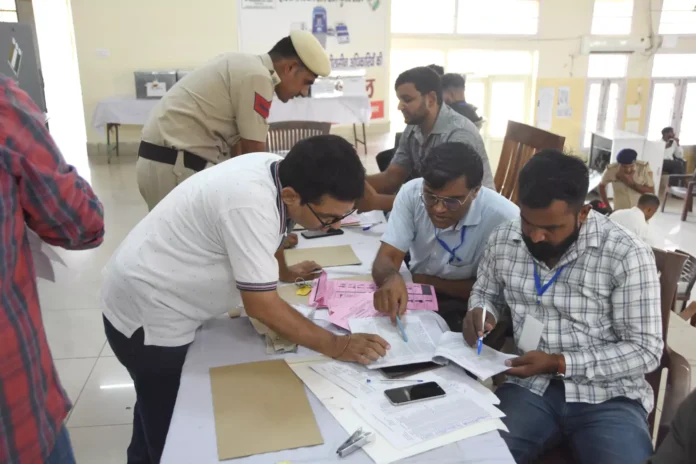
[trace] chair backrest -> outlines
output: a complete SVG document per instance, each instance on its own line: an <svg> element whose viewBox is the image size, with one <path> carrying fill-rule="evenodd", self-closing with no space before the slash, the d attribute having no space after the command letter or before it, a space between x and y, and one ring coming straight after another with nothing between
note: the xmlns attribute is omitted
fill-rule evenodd
<svg viewBox="0 0 696 464"><path fill-rule="evenodd" d="M564 150L565 137L554 134L525 124L512 121L508 121L507 131L504 140L498 166L495 175L494 181L496 189L500 194L517 204L517 184L519 172L535 153L544 149Z"/></svg>
<svg viewBox="0 0 696 464"><path fill-rule="evenodd" d="M270 123L269 130L266 140L267 150L274 153L284 152L288 151L299 141L313 136L329 134L331 123L327 122L301 121L288 121L284 122Z"/></svg>
<svg viewBox="0 0 696 464"><path fill-rule="evenodd" d="M688 257L686 255L676 252L671 252L654 248L653 249L655 256L657 268L660 275L661 304L662 322L662 336L665 343L665 349L658 369L646 375L646 379L653 389L654 397L654 404L657 405L662 369L668 364L668 360L665 354L667 351L666 343L669 324L669 319L673 309L676 298L677 288L682 269ZM651 430L655 419L655 407L648 418Z"/></svg>
<svg viewBox="0 0 696 464"><path fill-rule="evenodd" d="M690 295L696 281L696 257L684 251L680 250L675 250L676 253L679 253L687 256L687 259L682 271L679 281L681 283L685 283L683 291L680 291L679 294Z"/></svg>

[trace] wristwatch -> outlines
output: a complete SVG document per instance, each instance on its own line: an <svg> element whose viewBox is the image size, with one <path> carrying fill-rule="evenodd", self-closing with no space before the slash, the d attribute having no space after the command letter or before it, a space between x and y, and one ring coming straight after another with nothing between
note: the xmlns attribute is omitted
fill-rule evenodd
<svg viewBox="0 0 696 464"><path fill-rule="evenodd" d="M555 359L556 357L557 365L557 369L555 375L554 373L554 377L561 380L565 378L566 374L566 365L565 358L563 354L554 354Z"/></svg>

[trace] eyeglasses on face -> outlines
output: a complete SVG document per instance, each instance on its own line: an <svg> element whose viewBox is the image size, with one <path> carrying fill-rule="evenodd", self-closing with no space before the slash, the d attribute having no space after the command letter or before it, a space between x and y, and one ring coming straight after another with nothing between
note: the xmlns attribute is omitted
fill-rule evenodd
<svg viewBox="0 0 696 464"><path fill-rule="evenodd" d="M420 196L424 204L428 207L434 207L438 202L442 202L446 209L453 212L459 210L465 204L467 199L469 195L462 201L458 199L449 197L443 197L430 193L423 192Z"/></svg>
<svg viewBox="0 0 696 464"><path fill-rule="evenodd" d="M307 206L309 209L324 228L329 227L341 222L344 219L354 213L357 209L352 209L347 213L340 217L336 217L330 220L326 221L319 217L317 213L311 206L308 202Z"/></svg>

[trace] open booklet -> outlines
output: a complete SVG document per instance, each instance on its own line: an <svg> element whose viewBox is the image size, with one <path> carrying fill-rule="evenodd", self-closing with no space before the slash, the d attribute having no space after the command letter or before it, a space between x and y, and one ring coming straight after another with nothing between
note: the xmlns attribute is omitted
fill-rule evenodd
<svg viewBox="0 0 696 464"><path fill-rule="evenodd" d="M505 354L484 345L480 356L475 348L469 347L464 341L461 333L447 332L442 332L438 325L414 315L407 315L401 318L408 338L408 343L404 341L398 329L393 326L389 318L381 317L354 319L349 321L351 331L375 334L385 339L391 346L386 356L367 366L370 370L392 366L404 365L430 361L443 365L453 362L475 375L483 381L510 368L504 364L506 360L517 356Z"/></svg>

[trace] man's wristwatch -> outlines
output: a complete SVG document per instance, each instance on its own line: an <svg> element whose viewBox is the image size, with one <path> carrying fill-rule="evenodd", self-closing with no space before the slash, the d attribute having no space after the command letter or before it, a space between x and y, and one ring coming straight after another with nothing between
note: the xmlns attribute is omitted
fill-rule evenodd
<svg viewBox="0 0 696 464"><path fill-rule="evenodd" d="M557 363L556 373L554 375L555 378L560 379L564 379L566 375L566 363L563 354L555 354L553 355L556 359Z"/></svg>

